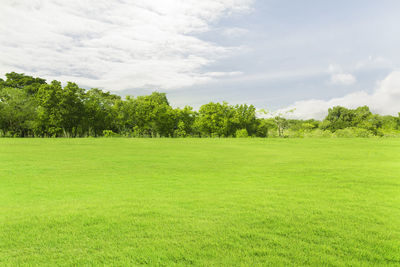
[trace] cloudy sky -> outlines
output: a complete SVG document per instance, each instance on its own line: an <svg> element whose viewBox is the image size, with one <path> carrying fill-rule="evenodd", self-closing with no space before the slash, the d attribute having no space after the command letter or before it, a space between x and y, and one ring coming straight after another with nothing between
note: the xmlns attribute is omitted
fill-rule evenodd
<svg viewBox="0 0 400 267"><path fill-rule="evenodd" d="M123 95L143 95L156 90L167 93L172 105L177 106L191 105L197 108L202 104L212 101L227 101L231 103L250 103L260 108L283 111L296 108L291 116L303 118L322 118L329 106L340 105L354 107L367 104L376 112L384 114L397 114L400 110L400 0L337 0L333 1L297 0L117 0L0 0L0 74L14 71L42 77L48 80L74 81L84 88L97 87Z"/></svg>

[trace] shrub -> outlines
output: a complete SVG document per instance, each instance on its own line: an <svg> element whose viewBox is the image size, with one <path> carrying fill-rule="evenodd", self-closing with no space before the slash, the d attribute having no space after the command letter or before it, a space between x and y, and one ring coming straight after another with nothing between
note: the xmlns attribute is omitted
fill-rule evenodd
<svg viewBox="0 0 400 267"><path fill-rule="evenodd" d="M248 133L246 129L238 129L235 134L236 137L239 138L245 138L249 137Z"/></svg>
<svg viewBox="0 0 400 267"><path fill-rule="evenodd" d="M400 131L390 130L383 130L380 132L378 132L379 135L383 137L387 137L398 138L400 137Z"/></svg>
<svg viewBox="0 0 400 267"><path fill-rule="evenodd" d="M355 137L354 132L349 128L344 128L346 129L341 129L336 131L334 134L335 137L342 138L350 138Z"/></svg>
<svg viewBox="0 0 400 267"><path fill-rule="evenodd" d="M360 128L353 128L354 133L356 137L360 137L365 138L373 137L375 135L372 132L366 129Z"/></svg>
<svg viewBox="0 0 400 267"><path fill-rule="evenodd" d="M336 131L335 133L335 137L342 138L349 138L358 137L367 138L372 137L374 136L372 132L368 130L362 128L348 127L350 128L341 129Z"/></svg>
<svg viewBox="0 0 400 267"><path fill-rule="evenodd" d="M213 138L217 138L222 137L217 133L213 132L212 134L211 132L211 137Z"/></svg>
<svg viewBox="0 0 400 267"><path fill-rule="evenodd" d="M312 131L304 134L304 137L309 138L329 138L333 137L332 131L326 130L317 129Z"/></svg>
<svg viewBox="0 0 400 267"><path fill-rule="evenodd" d="M304 138L305 133L304 132L303 130L299 130L295 131L291 130L287 130L289 131L286 131L285 136L282 137L297 138Z"/></svg>
<svg viewBox="0 0 400 267"><path fill-rule="evenodd" d="M118 134L113 132L112 130L103 130L103 136L106 137L114 137L118 136Z"/></svg>

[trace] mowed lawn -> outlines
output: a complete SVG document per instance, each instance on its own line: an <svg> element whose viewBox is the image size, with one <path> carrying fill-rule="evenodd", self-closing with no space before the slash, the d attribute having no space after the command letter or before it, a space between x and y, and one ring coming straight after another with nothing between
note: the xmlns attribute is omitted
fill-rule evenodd
<svg viewBox="0 0 400 267"><path fill-rule="evenodd" d="M400 266L400 139L122 139L89 139L0 139L0 265L54 266L59 265L95 265L118 266L138 265L187 266L265 266L302 265L325 266Z"/></svg>

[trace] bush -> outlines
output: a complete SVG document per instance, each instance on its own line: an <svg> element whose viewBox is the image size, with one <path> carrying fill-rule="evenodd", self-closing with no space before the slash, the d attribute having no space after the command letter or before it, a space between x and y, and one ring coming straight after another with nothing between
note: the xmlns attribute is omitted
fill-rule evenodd
<svg viewBox="0 0 400 267"><path fill-rule="evenodd" d="M154 137L149 133L151 132L147 129L141 128L137 126L134 126L133 128L133 132L131 133L132 137L139 138L147 138Z"/></svg>
<svg viewBox="0 0 400 267"><path fill-rule="evenodd" d="M304 137L309 138L329 138L333 137L332 131L326 130L317 129L312 131L304 134Z"/></svg>
<svg viewBox="0 0 400 267"><path fill-rule="evenodd" d="M372 132L368 130L362 128L348 127L350 128L341 129L336 131L335 133L335 137L342 138L349 138L358 137L367 138L372 137L374 136Z"/></svg>
<svg viewBox="0 0 400 267"><path fill-rule="evenodd" d="M221 136L217 133L213 133L215 132L211 133L211 138L220 138Z"/></svg>
<svg viewBox="0 0 400 267"><path fill-rule="evenodd" d="M238 129L235 134L236 137L239 138L245 138L249 137L247 130L248 129Z"/></svg>
<svg viewBox="0 0 400 267"><path fill-rule="evenodd" d="M350 138L355 137L354 132L349 128L344 128L346 129L341 129L336 131L334 134L335 137L342 138Z"/></svg>
<svg viewBox="0 0 400 267"><path fill-rule="evenodd" d="M103 136L106 137L114 137L118 136L118 134L113 132L112 130L103 130Z"/></svg>
<svg viewBox="0 0 400 267"><path fill-rule="evenodd" d="M360 128L353 128L353 130L355 134L356 137L360 137L365 138L373 137L375 135L372 132L366 129Z"/></svg>
<svg viewBox="0 0 400 267"><path fill-rule="evenodd" d="M400 131L390 130L383 130L379 132L378 131L378 135L383 137L400 138Z"/></svg>
<svg viewBox="0 0 400 267"><path fill-rule="evenodd" d="M303 130L299 130L295 131L291 130L287 130L284 137L295 138L304 138L305 134Z"/></svg>

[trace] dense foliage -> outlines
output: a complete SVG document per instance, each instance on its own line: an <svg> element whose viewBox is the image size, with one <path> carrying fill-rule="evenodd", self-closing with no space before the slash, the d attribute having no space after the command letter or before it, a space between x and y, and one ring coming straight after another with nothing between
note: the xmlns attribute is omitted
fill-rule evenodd
<svg viewBox="0 0 400 267"><path fill-rule="evenodd" d="M46 84L46 80L12 72L5 75L7 80L0 79L0 135L8 137L71 137L104 136L108 137L117 136L142 137L199 137L360 137L383 136L400 136L400 113L398 117L373 114L367 106L351 109L338 106L329 109L327 117L323 121L286 119L282 115L269 118L261 118L253 105L230 105L225 102L204 104L198 111L194 111L192 107L174 108L170 105L164 93L153 92L151 95L134 97L128 96L123 99L117 95L94 88L87 90L80 88L77 84L69 82L64 88L58 80Z"/></svg>

